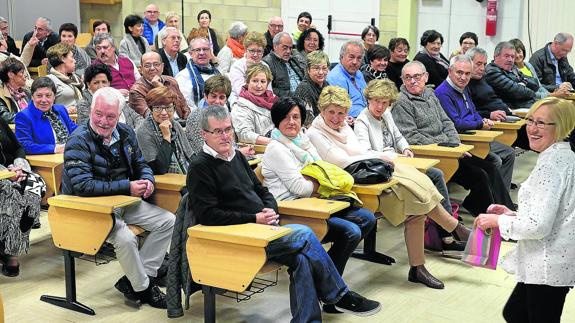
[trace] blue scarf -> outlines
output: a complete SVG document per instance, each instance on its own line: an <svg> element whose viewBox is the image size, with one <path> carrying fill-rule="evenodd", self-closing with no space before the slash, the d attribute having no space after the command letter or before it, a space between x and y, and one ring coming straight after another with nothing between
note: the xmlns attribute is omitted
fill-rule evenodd
<svg viewBox="0 0 575 323"><path fill-rule="evenodd" d="M190 75L190 79L192 83L192 90L194 102L197 105L199 101L203 96L205 82L201 75L202 74L215 75L219 75L220 73L216 68L210 65L206 66L201 66L194 64L191 60L187 63L186 67Z"/></svg>

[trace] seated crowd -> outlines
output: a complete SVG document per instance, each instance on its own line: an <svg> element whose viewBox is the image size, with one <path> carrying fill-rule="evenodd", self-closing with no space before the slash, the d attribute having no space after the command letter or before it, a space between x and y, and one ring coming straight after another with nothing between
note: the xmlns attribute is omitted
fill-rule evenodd
<svg viewBox="0 0 575 323"><path fill-rule="evenodd" d="M525 45L518 39L497 43L490 63L474 32L464 32L449 60L440 52L445 38L436 30L425 30L420 39L421 50L409 61L410 43L404 38L392 38L387 47L378 44L380 33L376 26L365 27L360 40L349 40L341 46L338 62L332 66L324 50L325 38L312 24L311 13L300 13L294 33L285 32L282 18L272 17L264 34L239 21L231 23L225 45L220 48L209 11L203 10L197 15L198 25L185 40L176 12L166 13L166 23L159 19L159 7L150 3L142 16L131 14L124 19L125 34L117 48L108 22L100 20L93 22L93 38L85 49L77 46L78 27L65 22L55 34L49 18L38 17L33 30L25 35L21 52L3 27L0 40L0 170L16 174L0 181L0 258L3 274L12 278L20 273L18 257L29 250L29 232L38 218L46 184L31 168L25 155L42 154L63 154L62 194L81 196L129 195L143 198L141 202L118 210L109 240L124 273L115 286L130 303L170 308L161 286L165 273L160 268L172 236L176 216L154 204L155 176L173 172L188 178L184 189L196 224L221 226L246 223L279 226L278 201L327 196L323 177L309 174L310 165L319 165L327 178L343 178L358 161L373 160L390 168L398 184L381 194L377 210L364 209L354 192L344 196L352 205L329 216L327 234L320 241L306 225L288 224L292 232L266 246L267 258L289 267L292 322L321 321L321 312L334 313L348 312L365 316L377 313L382 304L353 292L342 278L346 264L359 243L376 228L376 216L383 215L394 227L403 223L409 265L407 280L440 290L445 284L426 270L424 249L462 254L470 233L457 213L445 181L456 183L470 191L461 204L481 228L500 226L503 238L519 240L518 283L504 310L506 320L535 322L542 307L523 308L515 303L539 290L533 286L549 287L537 297L544 304L555 301L554 317L559 317L569 287L575 285L575 252L563 242L575 233L573 204L566 200L575 185L572 181L575 156L566 143L575 124L575 106L565 100L574 90L575 74L566 57L573 47L573 35L559 32L551 42L527 59ZM478 130L491 130L496 123L517 120L518 108L527 111L526 125L517 130L517 140L509 146L493 140L485 157L464 153L452 178L436 167L421 171L401 160L418 157L411 146L436 144L456 147L462 143L459 135ZM516 147L542 153L525 191L520 191L518 202L510 199ZM545 265L532 265L531 255L538 248L533 239L550 246ZM441 243L433 246L424 243L427 216L436 228ZM254 145L266 146L259 167L261 183L247 160L254 158ZM140 247L128 225L137 225L150 233ZM27 68L46 65L48 75L31 80ZM553 198L551 182L564 188ZM535 218L538 209L546 206L544 219ZM549 192L536 193L536 184L544 185ZM572 263L552 262L561 257ZM557 276L545 279L547 270ZM331 243L327 253L321 243ZM569 177L566 183L556 178Z"/></svg>

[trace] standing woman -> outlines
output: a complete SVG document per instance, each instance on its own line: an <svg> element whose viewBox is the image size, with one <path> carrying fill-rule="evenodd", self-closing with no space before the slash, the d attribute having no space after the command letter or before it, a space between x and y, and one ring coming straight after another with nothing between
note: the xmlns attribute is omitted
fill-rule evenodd
<svg viewBox="0 0 575 323"><path fill-rule="evenodd" d="M133 14L126 16L124 22L125 34L123 38L120 42L119 51L120 55L123 55L129 58L138 69L141 63L141 56L145 53L150 51L151 49L146 38L142 36L144 28L143 25L144 22L142 17Z"/></svg>
<svg viewBox="0 0 575 323"><path fill-rule="evenodd" d="M390 40L388 47L390 51L390 58L386 69L386 73L389 79L393 81L396 85L398 91L403 83L401 76L401 72L403 68L409 61L408 56L410 48L408 41L404 38L394 38Z"/></svg>
<svg viewBox="0 0 575 323"><path fill-rule="evenodd" d="M571 101L550 97L534 103L527 115L527 132L531 149L540 153L536 165L527 180L521 185L518 195L519 211L513 211L502 205L493 204L487 210L487 214L480 214L474 223L483 230L499 226L502 238L517 240L517 247L503 258L502 265L505 270L516 275L517 284L504 307L503 316L507 322L560 322L566 295L575 284L575 248L573 248L573 238L575 234L575 155L566 139L575 126L575 107Z"/></svg>
<svg viewBox="0 0 575 323"><path fill-rule="evenodd" d="M436 88L447 78L448 72L449 62L445 56L440 52L444 39L441 33L440 33L435 30L427 30L422 35L420 39L420 44L422 47L421 51L417 53L413 60L420 61L425 67L429 75L427 84Z"/></svg>
<svg viewBox="0 0 575 323"><path fill-rule="evenodd" d="M69 114L73 114L77 112L77 104L82 98L82 94L83 86L82 82L76 73L75 60L73 56L73 49L70 45L63 43L59 43L49 48L46 54L49 63L52 67L49 71L47 77L53 81L56 87L54 103L65 106Z"/></svg>
<svg viewBox="0 0 575 323"><path fill-rule="evenodd" d="M376 45L380 35L379 29L375 26L369 25L362 31L361 36L362 41L363 39L364 48L364 52L368 53L367 52ZM364 56L364 60L363 65L369 64L369 61L367 60L367 56Z"/></svg>
<svg viewBox="0 0 575 323"><path fill-rule="evenodd" d="M215 30L210 27L212 17L210 11L205 9L198 12L197 18L199 25L200 29L207 31L208 38L210 42L212 49L212 57L216 58L220 50L220 46L219 46Z"/></svg>

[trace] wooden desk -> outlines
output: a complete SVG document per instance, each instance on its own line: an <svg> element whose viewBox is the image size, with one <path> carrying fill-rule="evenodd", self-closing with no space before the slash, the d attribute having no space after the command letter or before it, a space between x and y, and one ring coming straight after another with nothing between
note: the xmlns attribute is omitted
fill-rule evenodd
<svg viewBox="0 0 575 323"><path fill-rule="evenodd" d="M309 226L314 232L320 241L324 238L328 231L327 220L331 215L348 207L349 207L349 203L345 202L314 198L301 198L301 199L282 201L278 201L278 205L281 225L292 224L303 224Z"/></svg>
<svg viewBox="0 0 575 323"><path fill-rule="evenodd" d="M158 206L175 214L181 199L181 191L186 185L186 175L168 173L163 175L155 175L155 204Z"/></svg>
<svg viewBox="0 0 575 323"><path fill-rule="evenodd" d="M472 134L459 134L459 137L462 143L473 145L474 147L470 152L474 155L480 158L484 159L488 154L490 150L490 144L494 141L496 137L500 136L504 133L500 131L478 130L472 130L476 133Z"/></svg>
<svg viewBox="0 0 575 323"><path fill-rule="evenodd" d="M9 128L15 133L15 124L9 124Z"/></svg>
<svg viewBox="0 0 575 323"><path fill-rule="evenodd" d="M257 167L261 162L263 157L262 154L258 154L254 156L256 158L249 160L248 159L248 164L253 168Z"/></svg>
<svg viewBox="0 0 575 323"><path fill-rule="evenodd" d="M416 157L439 159L439 163L435 166L442 170L444 174L445 181L448 182L456 171L458 168L459 157L460 159L466 151L467 152L475 147L472 145L461 144L457 147L443 147L436 144L430 144L428 145L411 145L410 148L414 153Z"/></svg>
<svg viewBox="0 0 575 323"><path fill-rule="evenodd" d="M74 123L77 123L77 119L78 117L77 113L73 113L75 114L69 114L69 116Z"/></svg>
<svg viewBox="0 0 575 323"><path fill-rule="evenodd" d="M514 143L517 138L518 134L518 130L525 125L526 121L522 119L512 123L508 123L496 121L491 129L503 132L503 134L495 138L497 141L506 145L510 146Z"/></svg>
<svg viewBox="0 0 575 323"><path fill-rule="evenodd" d="M8 170L1 170L0 173L0 180L7 179L12 177L16 175L16 173Z"/></svg>
<svg viewBox="0 0 575 323"><path fill-rule="evenodd" d="M264 153L267 146L265 145L253 144L249 144L241 142L238 142L237 145L241 148L249 145L253 146L254 149L256 154L262 154Z"/></svg>
<svg viewBox="0 0 575 323"><path fill-rule="evenodd" d="M363 203L363 208L364 207L375 213L379 210L379 197L386 190L399 183L397 180L392 178L391 180L385 183L373 184L355 184L352 189L358 196Z"/></svg>
<svg viewBox="0 0 575 323"><path fill-rule="evenodd" d="M61 184L63 165L63 154L44 154L42 155L27 155L26 159L28 160L33 170L41 176L46 181L47 187L46 194L43 200L43 205L47 199L53 195L58 195Z"/></svg>
<svg viewBox="0 0 575 323"><path fill-rule="evenodd" d="M424 173L430 168L436 165L440 162L438 159L420 158L416 157L412 158L401 156L399 156L393 161L399 164L403 164L410 165L414 167Z"/></svg>
<svg viewBox="0 0 575 323"><path fill-rule="evenodd" d="M525 118L529 110L530 109L524 108L522 109L518 109L512 110L513 114L519 117L524 118Z"/></svg>

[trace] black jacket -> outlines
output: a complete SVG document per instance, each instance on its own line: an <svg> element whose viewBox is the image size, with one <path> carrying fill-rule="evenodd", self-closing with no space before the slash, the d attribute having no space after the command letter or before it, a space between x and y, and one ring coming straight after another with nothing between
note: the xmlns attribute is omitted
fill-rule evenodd
<svg viewBox="0 0 575 323"><path fill-rule="evenodd" d="M14 159L19 158L26 158L24 149L23 148L15 136L14 132L10 129L8 124L4 120L0 119L0 164L6 167L14 162Z"/></svg>
<svg viewBox="0 0 575 323"><path fill-rule="evenodd" d="M536 96L536 92L538 88L538 84L525 78L514 66L512 71L505 71L493 62L487 64L484 78L493 89L498 96L512 109L525 108L529 108L535 102Z"/></svg>
<svg viewBox="0 0 575 323"><path fill-rule="evenodd" d="M535 70L542 86L546 88L549 92L553 92L558 87L555 83L556 69L551 59L550 54L548 49L551 43L548 44L534 53L531 57L529 61L531 63ZM570 82L575 89L575 74L566 57L558 60L559 72L560 76L563 82Z"/></svg>
<svg viewBox="0 0 575 323"><path fill-rule="evenodd" d="M42 64L41 63L42 59L46 58L46 51L52 46L59 43L59 37L56 33L52 32L44 41L43 43L39 43L35 46L33 54L29 67L36 67ZM23 39L22 48L24 48L32 36L34 32L29 32L25 34Z"/></svg>
<svg viewBox="0 0 575 323"><path fill-rule="evenodd" d="M269 30L265 32L264 35L266 39L266 45L264 49L264 56L267 56L273 49L273 39L270 35Z"/></svg>
<svg viewBox="0 0 575 323"><path fill-rule="evenodd" d="M121 146L124 159L127 163L128 171L124 179L113 180L112 175L112 162L105 156L102 137L95 133L88 124L81 125L73 132L66 144L64 155L64 170L62 176L62 192L69 195L84 196L130 195L130 180L146 179L154 183L154 179L152 171L145 161L140 151L134 131L127 124L117 123L117 129L119 133Z"/></svg>
<svg viewBox="0 0 575 323"><path fill-rule="evenodd" d="M12 37L8 35L7 40L6 38L7 46L8 46L7 51L13 54L13 55L20 56L20 49L18 49L13 38Z"/></svg>
<svg viewBox="0 0 575 323"><path fill-rule="evenodd" d="M177 73L172 74L173 72L167 55L163 49L159 49L158 51L161 57L164 67L162 74L163 75L174 77ZM176 58L179 71L183 70L185 68L187 63L187 59L185 55L179 52L177 52L177 58Z"/></svg>
<svg viewBox="0 0 575 323"><path fill-rule="evenodd" d="M285 61L279 58L273 51L263 58L263 59L269 66L273 76L272 84L272 88L275 95L279 97L283 97L287 96L291 94L290 87L290 81ZM292 55L288 62L288 63L297 75L300 81L304 79L305 73L303 67L299 65L299 61Z"/></svg>
<svg viewBox="0 0 575 323"><path fill-rule="evenodd" d="M478 79L480 80L471 79L468 85L471 94L471 98L475 106L478 113L484 118L490 118L490 113L495 111L502 110L508 115L511 115L512 113L506 103L501 100L497 95L493 89L485 80L485 78Z"/></svg>
<svg viewBox="0 0 575 323"><path fill-rule="evenodd" d="M448 70L441 65L437 63L434 59L425 53L420 52L416 54L413 60L421 62L425 67L429 75L428 80L426 84L433 84L436 89L442 82L446 80L448 74ZM443 56L440 52L440 56L447 61L449 60Z"/></svg>

